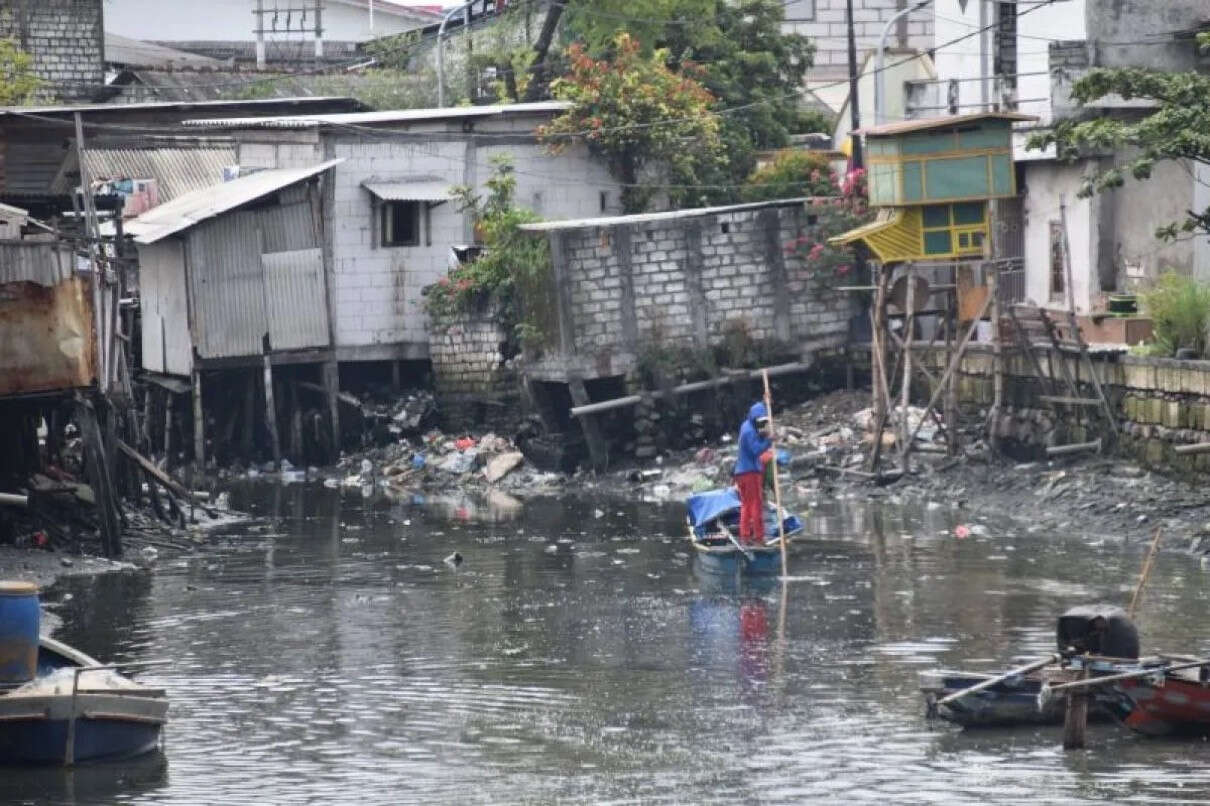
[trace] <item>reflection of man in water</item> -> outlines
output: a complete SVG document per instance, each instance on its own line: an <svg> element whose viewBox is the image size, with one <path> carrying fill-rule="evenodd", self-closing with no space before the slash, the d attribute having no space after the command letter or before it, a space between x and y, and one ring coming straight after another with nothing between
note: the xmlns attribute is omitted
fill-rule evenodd
<svg viewBox="0 0 1210 806"><path fill-rule="evenodd" d="M763 600L756 598L745 598L740 605L740 671L745 682L754 683L763 683L767 680L768 666L767 660L768 627L767 606Z"/></svg>

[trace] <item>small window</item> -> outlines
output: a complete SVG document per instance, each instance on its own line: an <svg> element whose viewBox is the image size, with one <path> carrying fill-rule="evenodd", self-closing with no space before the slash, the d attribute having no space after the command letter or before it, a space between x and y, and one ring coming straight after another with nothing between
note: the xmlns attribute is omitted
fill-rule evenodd
<svg viewBox="0 0 1210 806"><path fill-rule="evenodd" d="M949 205L930 205L923 208L923 226L927 228L948 227L950 223Z"/></svg>
<svg viewBox="0 0 1210 806"><path fill-rule="evenodd" d="M400 202L384 202L381 207L381 242L384 247L416 246L420 244L420 202Z"/></svg>

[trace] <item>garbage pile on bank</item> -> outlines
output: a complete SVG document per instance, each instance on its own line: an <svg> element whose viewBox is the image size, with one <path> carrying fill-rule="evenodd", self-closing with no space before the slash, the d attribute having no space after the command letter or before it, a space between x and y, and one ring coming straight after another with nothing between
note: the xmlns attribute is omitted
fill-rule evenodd
<svg viewBox="0 0 1210 806"><path fill-rule="evenodd" d="M402 436L395 442L341 459L336 468L338 474L324 479L325 486L359 489L368 495L377 489L398 492L437 488L472 487L534 491L552 490L560 486L564 478L558 474L543 472L530 465L512 440L490 433L477 436L468 434L452 437L434 429L415 437Z"/></svg>

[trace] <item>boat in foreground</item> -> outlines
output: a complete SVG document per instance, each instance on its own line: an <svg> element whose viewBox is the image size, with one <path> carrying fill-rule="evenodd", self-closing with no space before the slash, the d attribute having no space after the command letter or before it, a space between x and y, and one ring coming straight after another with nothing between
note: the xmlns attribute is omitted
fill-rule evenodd
<svg viewBox="0 0 1210 806"><path fill-rule="evenodd" d="M957 698L939 706L938 702L958 692L992 679L994 675L950 670L932 670L920 673L920 689L925 697L928 714L965 727L1008 727L1034 725L1061 725L1064 717L1064 702L1060 698L1048 702L1039 709L1039 696L1043 682L1040 676L1034 674L1014 676L964 697Z"/></svg>
<svg viewBox="0 0 1210 806"><path fill-rule="evenodd" d="M925 699L927 717L938 718L966 727L1004 727L1064 724L1066 698L1047 696L1048 686L1056 682L1069 681L1086 668L1089 676L1103 676L1138 667L1139 643L1136 627L1120 608L1103 605L1072 607L1058 618L1056 631L1057 651L1015 670L998 675L948 670L928 671L920 674L920 689ZM1089 719L1105 719L1111 711L1097 693L1089 710Z"/></svg>
<svg viewBox="0 0 1210 806"><path fill-rule="evenodd" d="M127 758L152 751L158 747L162 728L166 721L168 701L164 691L137 683L83 653L53 639L42 636L38 650L37 677L23 684L0 689L0 764L72 764L103 759Z"/></svg>
<svg viewBox="0 0 1210 806"><path fill-rule="evenodd" d="M694 494L686 501L688 536L698 558L699 567L708 574L777 574L781 568L781 541L776 507L767 503L764 520L766 539L762 544L740 546L737 536L740 503L738 493L733 487ZM787 540L803 531L805 525L799 516L787 513L782 509L782 527Z"/></svg>

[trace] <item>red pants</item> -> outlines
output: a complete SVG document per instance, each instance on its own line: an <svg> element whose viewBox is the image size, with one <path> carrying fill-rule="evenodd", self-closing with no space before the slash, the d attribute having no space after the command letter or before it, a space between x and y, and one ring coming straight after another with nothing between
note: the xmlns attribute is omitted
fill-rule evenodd
<svg viewBox="0 0 1210 806"><path fill-rule="evenodd" d="M763 507L763 474L758 472L739 473L734 477L738 490L741 504L740 511L739 533L741 544L762 544L764 540Z"/></svg>

